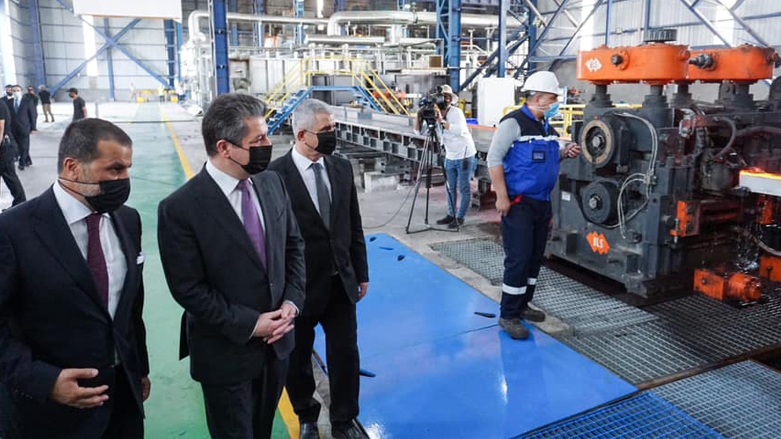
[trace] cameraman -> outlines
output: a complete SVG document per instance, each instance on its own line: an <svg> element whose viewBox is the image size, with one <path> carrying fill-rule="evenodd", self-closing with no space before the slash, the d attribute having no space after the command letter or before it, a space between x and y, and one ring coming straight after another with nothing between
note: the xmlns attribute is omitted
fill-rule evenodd
<svg viewBox="0 0 781 439"><path fill-rule="evenodd" d="M449 228L454 229L464 224L464 219L471 200L471 180L477 166L476 149L464 115L461 109L451 104L458 101L458 97L449 85L445 85L440 88L445 99L434 106L436 113L436 121L442 128L441 138L445 148L446 155L444 164L448 189L448 215L436 222L439 226L447 224ZM415 125L416 132L420 132L422 124L422 114L419 110ZM456 187L462 196L456 213L455 205L457 198Z"/></svg>

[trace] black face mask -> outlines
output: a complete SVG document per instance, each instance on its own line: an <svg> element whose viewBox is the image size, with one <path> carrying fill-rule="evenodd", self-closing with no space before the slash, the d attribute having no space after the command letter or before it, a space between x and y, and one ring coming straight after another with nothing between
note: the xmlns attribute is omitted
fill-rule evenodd
<svg viewBox="0 0 781 439"><path fill-rule="evenodd" d="M332 155L336 148L336 135L335 131L327 131L329 132L311 133L316 135L318 140L318 145L314 150L319 153L325 155Z"/></svg>
<svg viewBox="0 0 781 439"><path fill-rule="evenodd" d="M450 104L449 102L445 101L446 102L438 103L437 106L438 106L440 110L445 110Z"/></svg>
<svg viewBox="0 0 781 439"><path fill-rule="evenodd" d="M9 91L6 92L6 93L8 97L9 97L13 96L13 92Z"/></svg>
<svg viewBox="0 0 781 439"><path fill-rule="evenodd" d="M84 197L87 202L92 208L96 212L101 214L115 211L123 205L129 197L131 188L129 179L109 180L101 181L97 183L88 183L71 180L60 177L60 179L73 183L95 185L99 185L101 190L98 195L88 196L69 188L72 191Z"/></svg>
<svg viewBox="0 0 781 439"><path fill-rule="evenodd" d="M247 150L249 153L249 162L246 164L241 164L229 156L230 160L241 166L244 171L251 175L257 174L266 170L271 160L272 150L272 146L265 146L246 148L233 144L235 146L240 149Z"/></svg>

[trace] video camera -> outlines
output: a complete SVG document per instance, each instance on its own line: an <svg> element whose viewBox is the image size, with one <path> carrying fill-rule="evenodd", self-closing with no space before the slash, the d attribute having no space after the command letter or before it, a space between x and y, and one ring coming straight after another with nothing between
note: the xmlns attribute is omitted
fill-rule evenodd
<svg viewBox="0 0 781 439"><path fill-rule="evenodd" d="M436 122L436 111L435 106L442 110L444 110L446 106L445 95L442 86L436 86L433 91L430 92L425 96L421 98L418 104L419 108L419 116L428 126L434 126Z"/></svg>

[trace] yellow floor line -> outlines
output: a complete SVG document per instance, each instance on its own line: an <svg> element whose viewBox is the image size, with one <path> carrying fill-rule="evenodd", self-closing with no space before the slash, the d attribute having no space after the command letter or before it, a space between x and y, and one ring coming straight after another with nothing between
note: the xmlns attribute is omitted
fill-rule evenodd
<svg viewBox="0 0 781 439"><path fill-rule="evenodd" d="M171 136L173 143L187 180L188 180L194 176L194 173L184 152L180 142L169 119L168 118L162 105L160 107L161 114L163 118Z"/></svg>
<svg viewBox="0 0 781 439"><path fill-rule="evenodd" d="M284 389L278 407L281 416L286 426L291 439L297 439L299 435L299 422L297 416L294 411L288 395L286 389ZM162 106L160 108L162 116L170 133L172 139L182 167L188 181L194 174L172 125L165 112Z"/></svg>

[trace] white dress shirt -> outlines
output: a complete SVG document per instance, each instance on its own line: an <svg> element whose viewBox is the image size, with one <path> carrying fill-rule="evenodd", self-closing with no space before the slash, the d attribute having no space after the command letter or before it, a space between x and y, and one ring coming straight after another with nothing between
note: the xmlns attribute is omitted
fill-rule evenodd
<svg viewBox="0 0 781 439"><path fill-rule="evenodd" d="M218 169L209 160L206 164L206 171L217 184L225 195L239 219L243 222L242 207L242 193L238 186L241 180L229 175ZM267 234L264 219L259 199L255 190L251 190L250 193L263 229L264 239Z"/></svg>
<svg viewBox="0 0 781 439"><path fill-rule="evenodd" d="M241 180L227 174L217 168L212 164L211 160L207 160L206 167L207 172L217 184L228 200L239 219L243 224L242 205L241 199L243 195L238 187ZM264 243L268 235L259 199L255 190L251 190L250 193L263 230ZM288 303L294 307L298 316L300 309L291 301L285 299L284 303Z"/></svg>
<svg viewBox="0 0 781 439"><path fill-rule="evenodd" d="M331 191L332 191L327 170L325 166L325 162L323 156L315 162L312 161L298 152L294 146L292 152L292 159L301 176L312 201L319 214L320 212L320 208L317 196L317 188L315 176L315 172L312 165L318 162L321 166L322 176L324 183L328 190L329 199L332 200Z"/></svg>
<svg viewBox="0 0 781 439"><path fill-rule="evenodd" d="M100 242L106 262L109 282L108 301L108 309L110 316L114 318L121 295L127 272L127 266L125 256L119 239L109 214L105 212L102 216L99 227ZM86 262L88 247L88 228L86 218L94 212L62 188L59 182L55 182L53 186L54 195L82 255Z"/></svg>
<svg viewBox="0 0 781 439"><path fill-rule="evenodd" d="M460 108L451 105L444 119L449 123L449 127L442 132L442 139L446 152L446 159L453 160L465 159L474 156L476 153L475 145L464 114Z"/></svg>

